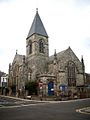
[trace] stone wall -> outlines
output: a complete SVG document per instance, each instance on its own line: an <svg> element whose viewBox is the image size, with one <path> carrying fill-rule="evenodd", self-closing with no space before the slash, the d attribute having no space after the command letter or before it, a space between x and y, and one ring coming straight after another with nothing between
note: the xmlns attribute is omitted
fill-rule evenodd
<svg viewBox="0 0 90 120"><path fill-rule="evenodd" d="M77 86L81 86L85 84L84 83L83 74L77 74L76 80L76 84Z"/></svg>
<svg viewBox="0 0 90 120"><path fill-rule="evenodd" d="M31 37L26 40L27 47L26 50L27 56L26 54L28 69L29 67L32 71L32 80L35 80L36 79L36 75L41 73L45 73L47 70L48 55L49 54L48 43L48 38L40 35L35 34L31 36ZM44 47L43 50L44 48L44 53L40 53L39 48L39 40L42 39L43 41ZM28 42L31 41L32 41L32 53L30 54L28 54Z"/></svg>

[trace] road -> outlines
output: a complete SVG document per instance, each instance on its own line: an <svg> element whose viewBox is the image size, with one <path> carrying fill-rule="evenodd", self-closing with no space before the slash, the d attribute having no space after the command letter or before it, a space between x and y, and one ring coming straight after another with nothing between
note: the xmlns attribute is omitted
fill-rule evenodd
<svg viewBox="0 0 90 120"><path fill-rule="evenodd" d="M90 120L90 114L83 114L76 112L76 109L84 108L85 107L90 106L90 99L86 99L88 100L73 101L69 102L64 101L64 102L57 103L39 104L19 107L9 108L0 108L0 120Z"/></svg>
<svg viewBox="0 0 90 120"><path fill-rule="evenodd" d="M24 105L33 104L37 104L44 103L44 101L28 100L26 99L16 98L16 97L2 96L0 95L0 108L3 107L3 108L6 107L10 106L8 107L13 106L17 106Z"/></svg>

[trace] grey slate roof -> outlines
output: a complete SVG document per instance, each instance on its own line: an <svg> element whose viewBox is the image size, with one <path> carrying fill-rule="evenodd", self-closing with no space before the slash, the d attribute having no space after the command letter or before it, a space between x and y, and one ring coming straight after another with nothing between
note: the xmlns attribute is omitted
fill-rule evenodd
<svg viewBox="0 0 90 120"><path fill-rule="evenodd" d="M70 47L68 48L67 49L62 51L58 53L57 54L57 60L59 68L59 71L64 71L65 70L65 66L66 66L68 61L73 61L77 67L78 72L81 73L82 73L82 64L71 48ZM54 55L53 55L49 57L49 64L53 64L54 60Z"/></svg>
<svg viewBox="0 0 90 120"><path fill-rule="evenodd" d="M46 37L48 37L47 33L42 22L38 13L38 11L37 11L32 24L29 32L27 38L28 38L32 35L36 33L37 34L42 35Z"/></svg>
<svg viewBox="0 0 90 120"><path fill-rule="evenodd" d="M58 53L57 54L57 59L62 58L62 57L64 54L66 50L64 50ZM54 59L54 55L53 55L49 57L49 61L53 61Z"/></svg>
<svg viewBox="0 0 90 120"><path fill-rule="evenodd" d="M67 49L62 51L58 53L57 54L57 60L62 60L62 59L66 60L67 56L72 59L73 59L73 55L77 60L77 61L81 62L80 61L76 55L75 54L70 47L68 48ZM53 55L49 57L49 61L52 62L54 59L54 55Z"/></svg>

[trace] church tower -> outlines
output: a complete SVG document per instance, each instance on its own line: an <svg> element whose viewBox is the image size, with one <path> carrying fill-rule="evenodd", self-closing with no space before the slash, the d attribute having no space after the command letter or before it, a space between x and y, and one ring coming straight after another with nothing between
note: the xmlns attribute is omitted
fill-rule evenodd
<svg viewBox="0 0 90 120"><path fill-rule="evenodd" d="M38 10L37 8L36 13L36 15L35 16L32 24L30 30L26 39L26 56L27 60L28 68L32 72L31 79L35 79L36 75L42 73L46 72L47 70L47 63L49 55L48 40L48 36L43 24L39 15Z"/></svg>

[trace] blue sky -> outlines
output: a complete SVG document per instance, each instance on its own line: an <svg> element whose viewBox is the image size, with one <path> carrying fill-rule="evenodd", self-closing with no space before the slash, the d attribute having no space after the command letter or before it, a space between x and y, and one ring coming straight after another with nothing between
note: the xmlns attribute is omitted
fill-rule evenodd
<svg viewBox="0 0 90 120"><path fill-rule="evenodd" d="M69 45L80 60L81 59L81 55L83 55L85 63L86 68L86 72L90 73L90 0L0 0L0 64L0 70L5 72L8 73L8 67L9 63L12 63L14 57L16 52L16 48L18 50L18 54L26 54L26 38L36 12L36 8L38 8L39 14L42 20L47 32L49 36L49 53L51 56L56 48L57 53L58 52L68 48Z"/></svg>

